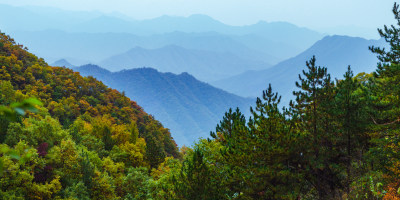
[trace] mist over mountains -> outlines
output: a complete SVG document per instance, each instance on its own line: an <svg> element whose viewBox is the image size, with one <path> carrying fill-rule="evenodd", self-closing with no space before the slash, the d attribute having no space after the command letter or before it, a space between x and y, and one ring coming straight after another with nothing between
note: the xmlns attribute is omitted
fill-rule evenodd
<svg viewBox="0 0 400 200"><path fill-rule="evenodd" d="M137 47L130 50L125 53L113 56L100 62L99 64L109 70L116 71L124 69L128 69L144 67L150 67L155 68L163 72L168 72L177 73L188 72L203 81L209 81L207 82L218 80L242 73L248 70L266 69L272 65L260 61L246 60L240 58L231 53L222 53L199 50L193 50L174 45L170 45L157 49L150 50Z"/></svg>
<svg viewBox="0 0 400 200"><path fill-rule="evenodd" d="M322 38L323 34L285 22L260 22L252 25L242 26L232 26L224 24L205 15L194 15L187 17L165 16L147 20L134 20L127 17L115 14L104 14L97 12L86 12L66 11L42 7L35 9L28 7L16 7L0 4L0 26L2 30L14 36L16 40L24 44L33 52L51 62L61 59L71 60L72 64L81 65L89 62L96 63L111 56L123 53L135 47L139 47L151 49L160 48L170 45L175 45L194 50L204 50L222 53L231 53L241 58L273 64L295 55L305 50L316 41ZM18 18L10 22L9 18Z"/></svg>

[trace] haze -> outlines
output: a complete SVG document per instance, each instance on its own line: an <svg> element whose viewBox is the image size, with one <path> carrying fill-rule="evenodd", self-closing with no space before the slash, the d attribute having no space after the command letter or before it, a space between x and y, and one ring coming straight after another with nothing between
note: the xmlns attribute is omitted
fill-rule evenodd
<svg viewBox="0 0 400 200"><path fill-rule="evenodd" d="M344 34L369 38L378 38L376 31L376 27L380 27L384 24L390 24L393 22L390 10L393 4L393 0L300 0L217 0L118 0L111 1L107 0L53 0L0 0L0 3L21 6L45 6L54 7L70 10L99 11L109 13L117 12L135 19L146 19L158 17L163 15L186 16L194 14L204 14L230 25L242 25L253 24L261 20L268 21L284 21L330 34Z"/></svg>

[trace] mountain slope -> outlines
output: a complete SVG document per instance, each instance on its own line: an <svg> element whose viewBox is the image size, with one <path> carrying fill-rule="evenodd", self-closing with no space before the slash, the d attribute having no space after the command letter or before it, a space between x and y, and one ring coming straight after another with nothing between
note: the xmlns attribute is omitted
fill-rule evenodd
<svg viewBox="0 0 400 200"><path fill-rule="evenodd" d="M95 77L102 81L109 86L125 92L128 97L135 97L135 99L147 112L151 113L167 127L170 128L176 142L180 145L190 145L200 137L208 137L209 131L214 129L219 120L228 109L239 107L244 111L248 111L253 99L243 98L226 92L199 81L187 73L177 75L170 73L161 73L156 70L150 68L146 68L127 70L112 73L94 65L88 65L73 69L86 76L90 75Z"/></svg>
<svg viewBox="0 0 400 200"><path fill-rule="evenodd" d="M265 57L258 60L273 61L279 60L277 62L269 62L274 65L279 63L279 62L284 60L295 56L301 53L312 45L296 46L288 41L278 41L275 39L269 39L259 35L253 34L248 34L242 35L231 36L231 38L241 43L245 44L248 48L272 56L278 59L272 60L269 58Z"/></svg>
<svg viewBox="0 0 400 200"><path fill-rule="evenodd" d="M234 55L229 53L219 53L207 51L188 49L173 45L172 45L157 49L144 49L139 47L132 49L125 53L113 56L100 62L100 65L111 71L118 71L124 69L128 69L144 67L149 67L154 68L163 72L168 72L177 73L188 72L203 81L212 81L217 80L241 73L248 70L255 69L265 69L271 66L270 65L262 62L241 59Z"/></svg>
<svg viewBox="0 0 400 200"><path fill-rule="evenodd" d="M272 83L273 88L277 90L286 100L291 97L291 91L295 89L295 80L298 80L298 76L306 66L305 63L315 54L317 61L317 65L326 66L332 78L341 78L350 64L355 74L362 72L370 72L374 70L377 62L376 57L372 55L367 47L372 45L379 46L384 46L383 40L366 40L361 38L342 36L327 36L302 53L295 57L282 62L266 70L256 71L248 71L239 75L211 83L215 86L236 94L243 96L259 96L262 90L268 86L268 83Z"/></svg>

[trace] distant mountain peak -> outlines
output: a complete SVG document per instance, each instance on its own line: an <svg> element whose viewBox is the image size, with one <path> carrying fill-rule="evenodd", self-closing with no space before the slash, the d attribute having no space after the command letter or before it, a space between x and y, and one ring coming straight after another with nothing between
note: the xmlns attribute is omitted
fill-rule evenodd
<svg viewBox="0 0 400 200"><path fill-rule="evenodd" d="M76 68L75 70L82 72L93 73L112 74L111 73L111 72L105 69L100 67L100 66L92 64L87 64Z"/></svg>
<svg viewBox="0 0 400 200"><path fill-rule="evenodd" d="M195 78L195 77L187 72L182 72L182 73L177 76L183 77L196 79Z"/></svg>
<svg viewBox="0 0 400 200"><path fill-rule="evenodd" d="M356 39L363 40L369 40L361 37L356 37L344 35L328 35L321 39L322 40L326 40L341 39L347 39L352 40Z"/></svg>
<svg viewBox="0 0 400 200"><path fill-rule="evenodd" d="M219 21L210 16L203 14L193 14L186 17L184 16L168 15L162 15L158 17L149 20L154 20L161 19L165 20L174 19L183 19L181 20L189 19L193 20L193 19L197 20L196 19L215 21Z"/></svg>
<svg viewBox="0 0 400 200"><path fill-rule="evenodd" d="M258 96L266 84L271 83L275 90L279 92L283 97L283 102L288 103L292 95L292 91L296 89L294 82L305 67L305 62L315 55L317 60L317 65L327 67L332 78L342 78L349 65L355 74L362 72L372 72L375 68L378 59L368 50L368 47L373 45L378 46L384 46L385 42L381 40L368 40L358 37L354 37L338 35L330 35L323 38L306 50L296 56L281 62L269 69L251 72L249 71L233 77L213 83L214 85L231 92L245 96Z"/></svg>
<svg viewBox="0 0 400 200"><path fill-rule="evenodd" d="M328 35L323 38L310 47L310 49L317 48L325 48L329 46L336 46L340 44L345 45L348 43L354 44L358 44L368 42L374 43L375 40L368 40L364 38L359 37L355 37L340 35Z"/></svg>
<svg viewBox="0 0 400 200"><path fill-rule="evenodd" d="M261 20L254 24L255 25L267 25L270 23L264 20Z"/></svg>
<svg viewBox="0 0 400 200"><path fill-rule="evenodd" d="M190 16L186 18L193 19L199 19L206 20L219 21L215 19L210 16L203 14L192 14L194 15L190 15Z"/></svg>
<svg viewBox="0 0 400 200"><path fill-rule="evenodd" d="M75 66L70 63L65 59L61 59L59 60L58 60L51 64L52 66L65 67L70 68L74 68L77 66Z"/></svg>

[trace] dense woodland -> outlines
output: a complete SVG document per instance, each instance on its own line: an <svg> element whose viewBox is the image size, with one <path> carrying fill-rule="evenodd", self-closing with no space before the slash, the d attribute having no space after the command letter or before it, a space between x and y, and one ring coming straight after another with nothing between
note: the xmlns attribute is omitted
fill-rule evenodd
<svg viewBox="0 0 400 200"><path fill-rule="evenodd" d="M123 94L109 88L92 77L85 78L69 69L48 66L43 59L39 59L4 33L0 34L0 105L0 173L0 199L211 199L400 199L400 151L399 147L400 111L400 8L395 4L393 11L398 24L378 31L389 44L391 49L370 48L380 59L375 72L354 75L349 67L342 80L332 80L326 67L319 66L315 56L306 62L305 69L296 83L298 90L293 92L295 99L289 105L282 108L279 95L269 86L257 100L255 106L251 108L251 117L247 120L239 109L228 111L211 134L211 139L201 139L191 148L183 147L179 151L168 130Z"/></svg>

